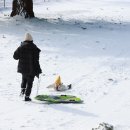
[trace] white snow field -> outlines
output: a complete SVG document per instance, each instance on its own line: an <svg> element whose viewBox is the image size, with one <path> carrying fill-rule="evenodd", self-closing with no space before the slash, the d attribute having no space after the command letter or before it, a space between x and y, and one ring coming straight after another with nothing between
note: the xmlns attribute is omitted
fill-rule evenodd
<svg viewBox="0 0 130 130"><path fill-rule="evenodd" d="M128 0L44 0L34 0L34 10L36 18L32 19L25 19L18 16L11 18L9 17L11 10L11 0L6 0L6 8L3 7L3 1L1 0L0 3L0 130L91 130L99 125L99 123L104 122L114 125L114 130L130 130L130 1ZM35 44L42 50L40 56L40 62L43 72L40 77L40 81L39 94L51 94L53 95L68 94L77 96L84 100L84 104L47 104L32 102L24 102L22 98L19 97L21 80L21 75L17 73L17 64L18 62L13 59L13 54L16 49L24 39L24 35L27 31L32 34ZM52 89L45 88L49 85L53 83L57 75L60 75L63 83L68 84L72 83L72 89L64 92L57 92ZM38 84L38 79L35 77L34 85L31 96L32 100L36 95Z"/></svg>

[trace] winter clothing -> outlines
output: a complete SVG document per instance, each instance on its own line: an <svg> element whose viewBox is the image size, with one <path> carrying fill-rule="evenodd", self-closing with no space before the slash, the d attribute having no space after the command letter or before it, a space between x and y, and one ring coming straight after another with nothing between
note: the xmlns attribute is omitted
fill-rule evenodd
<svg viewBox="0 0 130 130"><path fill-rule="evenodd" d="M71 84L66 86L67 85L62 84L58 86L55 86L56 91L64 91L70 89L71 89Z"/></svg>
<svg viewBox="0 0 130 130"><path fill-rule="evenodd" d="M24 96L26 88L21 88L21 92L20 95L21 97Z"/></svg>
<svg viewBox="0 0 130 130"><path fill-rule="evenodd" d="M24 41L33 41L33 39L31 35L32 34L26 33L25 36Z"/></svg>
<svg viewBox="0 0 130 130"><path fill-rule="evenodd" d="M34 79L34 76L23 74L22 77L21 89L24 95L25 94L26 96L30 96L31 92Z"/></svg>
<svg viewBox="0 0 130 130"><path fill-rule="evenodd" d="M58 76L55 81L55 85L57 86L61 85L61 80L60 76Z"/></svg>
<svg viewBox="0 0 130 130"><path fill-rule="evenodd" d="M18 67L18 72L24 74L35 76L37 76L42 72L39 64L39 57L40 49L31 41L24 41L21 45L21 46L17 48L17 49L14 53L13 57L15 58L13 59L19 60Z"/></svg>
<svg viewBox="0 0 130 130"><path fill-rule="evenodd" d="M67 85L64 85L61 81L60 75L59 77L58 75L54 83L48 86L47 88L53 88L57 91L65 91L66 90L71 89L71 84L66 86Z"/></svg>
<svg viewBox="0 0 130 130"><path fill-rule="evenodd" d="M25 97L25 101L31 101L31 98L27 97Z"/></svg>
<svg viewBox="0 0 130 130"><path fill-rule="evenodd" d="M32 37L28 32L25 36L25 40L27 41L22 42L20 46L18 47L14 53L13 57L15 60L19 60L18 65L18 69L17 71L22 74L21 92L21 95L24 95L25 93L25 101L28 100L28 101L31 99L26 99L27 97L29 98L33 84L34 78L35 76L39 77L39 74L43 72L42 71L40 67L39 60L39 54L41 50L34 44L32 40L34 39Z"/></svg>
<svg viewBox="0 0 130 130"><path fill-rule="evenodd" d="M54 88L54 90L59 91L64 91L68 90L72 88L72 85L71 84L67 85L65 85L62 83L61 85L57 86L54 84L56 83L50 85L46 88Z"/></svg>

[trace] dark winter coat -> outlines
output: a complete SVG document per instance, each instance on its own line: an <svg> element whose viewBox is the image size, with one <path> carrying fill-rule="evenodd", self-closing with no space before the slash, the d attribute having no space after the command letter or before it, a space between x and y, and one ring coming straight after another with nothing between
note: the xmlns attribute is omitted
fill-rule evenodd
<svg viewBox="0 0 130 130"><path fill-rule="evenodd" d="M18 65L18 72L24 74L35 76L39 76L40 73L42 73L42 71L40 67L39 60L39 54L41 50L31 41L25 41L21 43L21 44L14 53L13 57L14 57L15 60L19 60Z"/></svg>

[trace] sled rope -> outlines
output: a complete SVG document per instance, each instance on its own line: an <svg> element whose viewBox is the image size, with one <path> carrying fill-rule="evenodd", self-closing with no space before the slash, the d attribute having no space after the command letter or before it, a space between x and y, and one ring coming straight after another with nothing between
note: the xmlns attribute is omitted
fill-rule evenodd
<svg viewBox="0 0 130 130"><path fill-rule="evenodd" d="M39 76L37 84L37 88L36 95L37 96L39 91L41 79L41 76Z"/></svg>

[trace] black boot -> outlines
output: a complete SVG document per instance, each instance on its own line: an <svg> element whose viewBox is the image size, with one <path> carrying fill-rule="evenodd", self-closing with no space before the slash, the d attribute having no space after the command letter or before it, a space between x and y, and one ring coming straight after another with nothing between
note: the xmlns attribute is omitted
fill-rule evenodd
<svg viewBox="0 0 130 130"><path fill-rule="evenodd" d="M25 96L25 101L31 101L31 98Z"/></svg>
<svg viewBox="0 0 130 130"><path fill-rule="evenodd" d="M69 86L68 84L68 89L71 89L72 87L71 83Z"/></svg>
<svg viewBox="0 0 130 130"><path fill-rule="evenodd" d="M25 90L25 88L21 88L21 91L20 96L24 96L26 88Z"/></svg>

